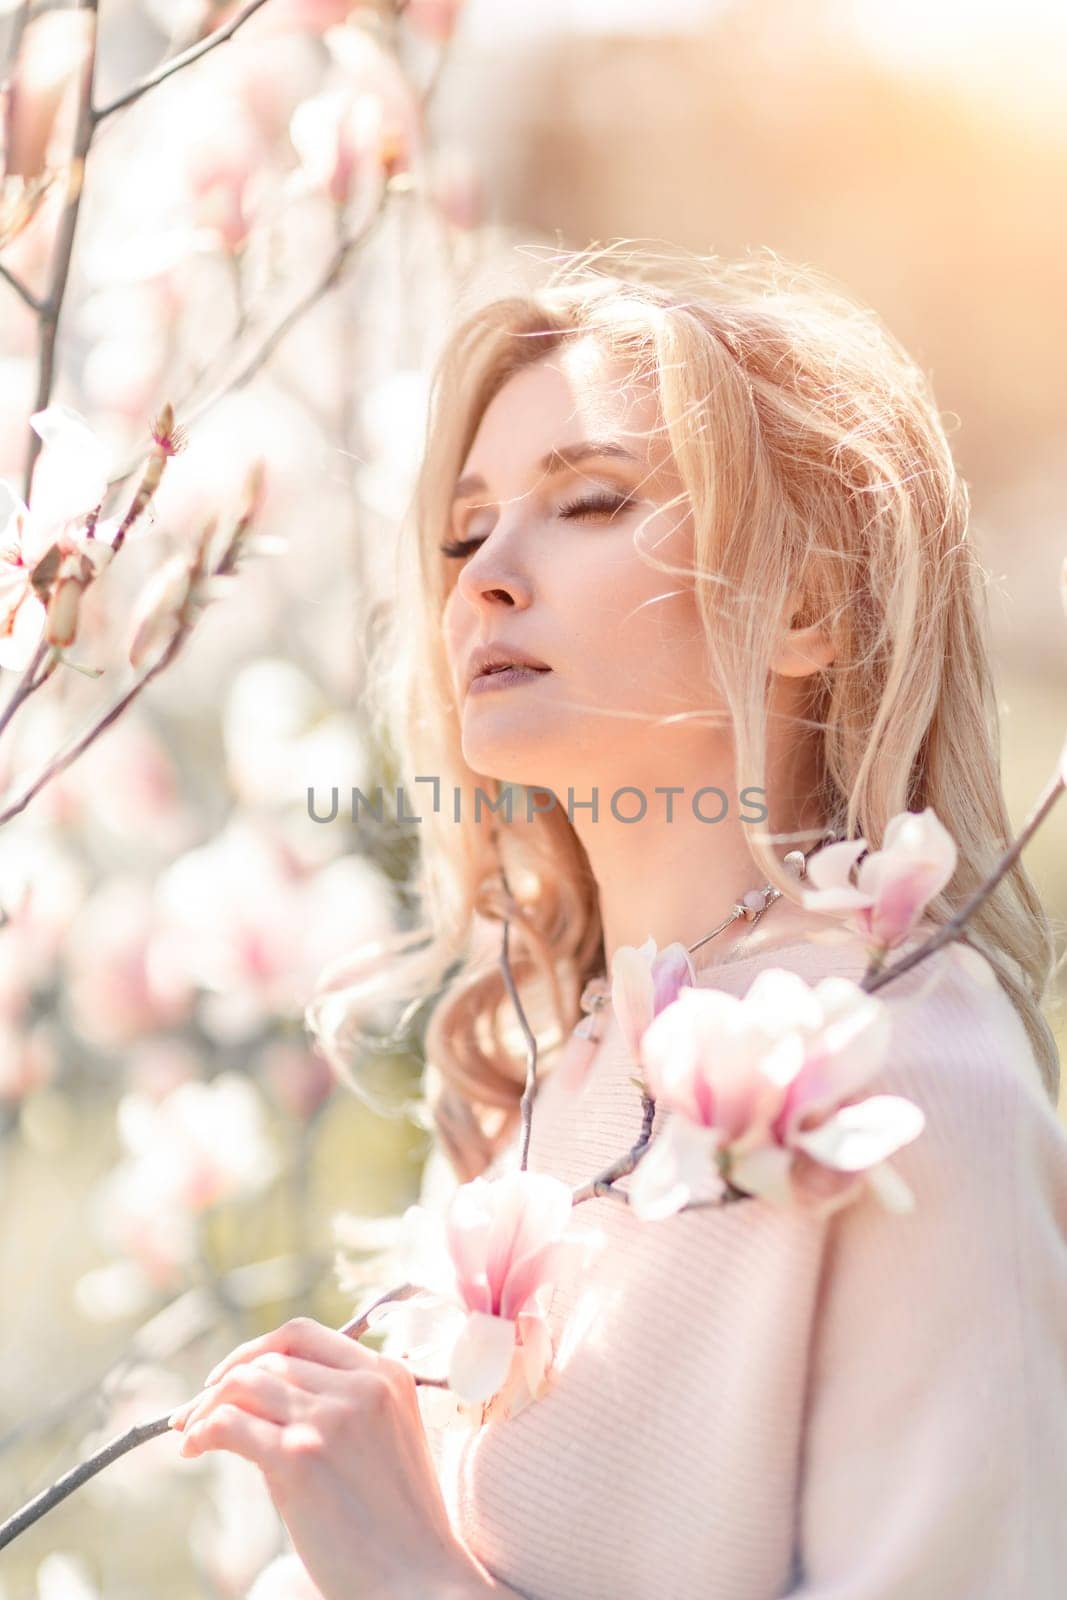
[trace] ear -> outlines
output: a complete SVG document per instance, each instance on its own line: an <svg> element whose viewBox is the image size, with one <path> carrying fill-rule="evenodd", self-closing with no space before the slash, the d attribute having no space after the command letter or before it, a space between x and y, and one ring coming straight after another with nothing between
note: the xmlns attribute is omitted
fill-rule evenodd
<svg viewBox="0 0 1067 1600"><path fill-rule="evenodd" d="M778 652L771 662L771 669L783 677L807 677L833 662L835 651L828 631L816 623L805 627L787 627L781 639ZM792 619L800 609L803 598L799 589L790 593L786 614Z"/></svg>

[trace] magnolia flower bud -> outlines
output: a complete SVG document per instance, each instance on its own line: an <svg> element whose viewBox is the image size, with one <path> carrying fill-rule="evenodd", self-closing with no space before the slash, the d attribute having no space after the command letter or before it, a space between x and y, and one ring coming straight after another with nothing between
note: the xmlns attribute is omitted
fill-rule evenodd
<svg viewBox="0 0 1067 1600"><path fill-rule="evenodd" d="M6 174L29 179L39 176L47 166L48 150L63 100L85 63L92 44L95 19L87 9L51 11L32 20L25 29L12 77L6 111Z"/></svg>

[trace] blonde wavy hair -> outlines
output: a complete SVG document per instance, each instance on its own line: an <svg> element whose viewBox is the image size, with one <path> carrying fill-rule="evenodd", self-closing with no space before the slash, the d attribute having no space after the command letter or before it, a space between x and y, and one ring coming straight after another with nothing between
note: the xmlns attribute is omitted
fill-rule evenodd
<svg viewBox="0 0 1067 1600"><path fill-rule="evenodd" d="M514 373L573 339L594 335L608 356L627 358L636 379L651 382L692 516L695 595L744 782L765 788L766 682L784 596L796 590L805 598L796 626L818 621L831 632L834 661L814 675L809 705L827 827L878 849L891 816L931 806L960 846L951 892L929 903L927 919L940 924L985 880L1011 837L1000 777L999 730L988 646L984 572L968 540L969 502L926 377L875 314L818 273L766 250L737 261L621 243L551 255L542 280L461 308L433 371L423 455L401 543L397 593L374 663L376 723L410 795L416 777L439 779L441 806L423 813L413 887L421 922L329 969L306 1019L338 1071L356 1088L367 1019L391 999L432 1005L423 1037L425 1107L459 1182L483 1172L517 1124L527 1052L499 961L502 919L509 918L509 963L542 1060L559 1048L578 1020L580 990L605 962L597 892L584 849L560 806L512 820L484 803L475 817L474 790L501 802L506 787L466 767L441 628L451 574L438 545L447 538L451 494L486 406ZM968 923L968 941L986 956L1024 1021L1049 1097L1057 1099L1060 1061L1043 1006L1056 955L1051 925L1028 874L1017 861ZM756 873L798 904L799 891L766 828L744 829Z"/></svg>

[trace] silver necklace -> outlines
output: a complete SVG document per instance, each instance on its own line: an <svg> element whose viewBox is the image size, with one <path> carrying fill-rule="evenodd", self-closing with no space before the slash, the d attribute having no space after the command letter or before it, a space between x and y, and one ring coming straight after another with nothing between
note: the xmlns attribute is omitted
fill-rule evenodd
<svg viewBox="0 0 1067 1600"><path fill-rule="evenodd" d="M605 974L587 981L579 1001L583 1016L570 1036L586 1041L590 1054L600 1039L601 1012L610 1001L611 981ZM692 953L737 921L743 919L754 926L777 899L781 898L782 891L768 882L762 888L747 891L723 921L687 948ZM784 858L784 865L801 879L805 876L807 856L838 836L830 832L805 851L799 849L788 852Z"/></svg>

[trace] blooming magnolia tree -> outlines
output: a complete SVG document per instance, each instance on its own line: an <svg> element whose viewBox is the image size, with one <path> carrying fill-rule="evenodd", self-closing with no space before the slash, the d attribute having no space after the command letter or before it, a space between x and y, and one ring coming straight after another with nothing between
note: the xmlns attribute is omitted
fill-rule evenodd
<svg viewBox="0 0 1067 1600"><path fill-rule="evenodd" d="M344 0L144 3L145 42L165 40L162 64L102 88L107 55L92 1L64 11L12 6L0 220L0 284L16 309L4 354L22 376L17 452L0 443L0 667L14 678L0 709L0 938L0 1090L12 1139L39 1096L69 1091L58 1062L73 1038L112 1064L118 1160L91 1194L90 1226L109 1259L77 1284L76 1305L99 1322L154 1312L94 1391L112 1397L111 1440L0 1525L3 1546L103 1470L118 1481L130 1451L174 1427L192 1437L219 1387L174 1412L171 1365L201 1332L279 1298L302 1306L316 1281L302 1204L313 1125L329 1102L330 1074L296 1034L313 981L334 956L395 924L393 884L405 861L295 826L304 784L345 764L364 785L374 761L359 724L329 706L354 699L353 614L369 573L337 552L371 546L407 487L397 437L417 438L422 377L388 351L353 380L334 355L358 349L362 311L395 309L396 273L368 262L356 296L344 291L398 205L427 200L448 263L477 219L477 193L459 166L433 164L423 112L461 9L453 0L353 6ZM461 1186L443 1214L418 1206L349 1231L366 1258L350 1269L348 1288L374 1286L374 1299L340 1329L352 1339L394 1323L426 1402L469 1426L535 1402L555 1377L547 1312L559 1273L603 1247L573 1214L595 1196L628 1206L650 1228L682 1210L741 1203L833 1212L869 1192L894 1213L914 1203L890 1158L924 1131L921 1108L876 1086L892 1048L893 981L923 962L932 984L949 961L994 984L992 969L960 939L972 913L1048 814L1064 785L1063 762L989 883L930 939L915 934L927 904L952 880L957 846L931 811L894 818L878 851L861 839L825 847L807 862L804 904L826 914L826 938L862 938L870 964L861 983L766 968L741 999L700 985L682 945L623 947L612 961L612 1000L644 1113L639 1141L575 1189L526 1165L538 1067L530 1034L518 1164ZM275 1260L221 1270L209 1247L211 1214L282 1179L294 1182L298 1248ZM216 1526L199 1538L200 1566L224 1593L241 1593L276 1547L276 1518L252 1534L247 1481L232 1492L242 1530L229 1551ZM436 317L443 264L405 283L404 326ZM200 773L221 708L222 782L198 794L172 753L188 736L187 767ZM569 1093L582 1095L590 1055L577 1041L558 1069ZM299 1134L290 1166L278 1155L269 1102ZM98 705L118 637L125 687ZM114 1397L121 1377L140 1365L156 1384ZM86 359L64 364L59 332L79 335ZM300 1316L279 1331L294 1348L309 1330ZM259 550L275 557L235 577L245 555ZM307 518L309 464L317 469L314 519ZM338 483L337 459L370 463ZM161 729L145 711L150 680Z"/></svg>
<svg viewBox="0 0 1067 1600"><path fill-rule="evenodd" d="M432 140L425 112L451 51L459 0L252 0L0 4L0 819L0 1170L7 1149L54 1171L64 1138L117 1151L82 1196L69 1176L90 1262L56 1303L45 1275L6 1330L21 1352L4 1413L22 1420L0 1433L0 1454L26 1453L13 1483L39 1470L35 1451L91 1424L113 1431L188 1391L180 1362L201 1341L274 1307L302 1307L329 1282L330 1259L313 1248L314 1171L322 1146L339 1147L367 1203L403 1178L426 1130L354 1116L303 1031L303 1011L319 973L348 948L394 928L410 841L307 820L306 788L345 776L369 788L379 757L356 709L362 664L356 644L374 588L367 562L405 495L425 395L425 353L466 260L478 264L480 197L469 158ZM280 1543L280 1523L261 1485L222 1468L215 1489L185 1535L201 1581L229 1594L247 1588ZM127 1478L116 1461L107 1481L168 1504L177 1467L147 1453ZM378 1110L394 1111L418 1071L413 1053L382 1058ZM113 1327L116 1358L88 1385L70 1308L97 1341ZM229 1541L227 1518L257 1533ZM27 1407L35 1383L54 1399Z"/></svg>

